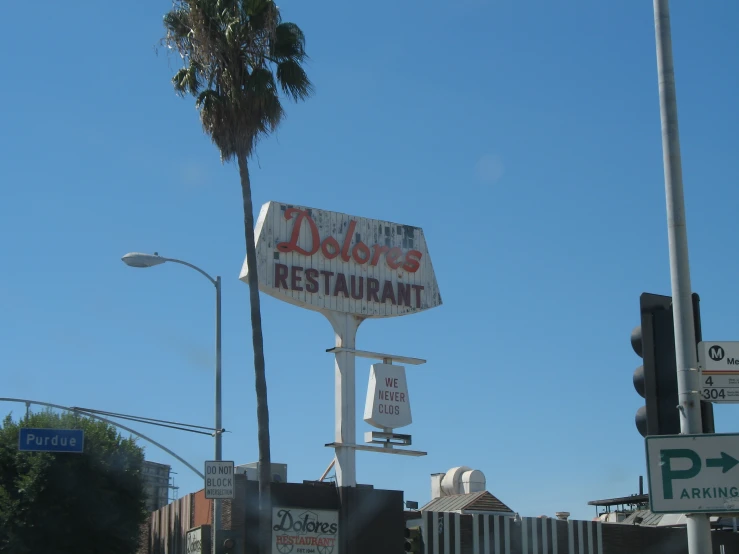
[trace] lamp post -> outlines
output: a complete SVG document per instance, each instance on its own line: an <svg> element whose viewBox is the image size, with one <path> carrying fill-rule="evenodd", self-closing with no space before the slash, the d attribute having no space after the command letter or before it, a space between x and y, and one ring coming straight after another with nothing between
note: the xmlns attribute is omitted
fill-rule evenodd
<svg viewBox="0 0 739 554"><path fill-rule="evenodd" d="M138 253L129 253L122 257L122 261L130 267L143 268L153 267L168 262L180 264L195 270L204 276L216 287L216 334L215 383L215 461L222 461L222 405L221 394L222 390L221 381L221 276L213 278L206 272L193 264L177 259L161 257L156 253L152 254ZM216 533L221 523L221 499L214 499L213 526L213 545L216 545Z"/></svg>
<svg viewBox="0 0 739 554"><path fill-rule="evenodd" d="M680 145L669 5L668 0L653 0L663 154L668 231L668 240L674 321L675 347L681 435L701 434L703 430L700 395L700 373L697 369L697 354L695 346L695 329L690 272ZM687 514L686 526L689 554L707 554L712 552L712 535L708 513Z"/></svg>

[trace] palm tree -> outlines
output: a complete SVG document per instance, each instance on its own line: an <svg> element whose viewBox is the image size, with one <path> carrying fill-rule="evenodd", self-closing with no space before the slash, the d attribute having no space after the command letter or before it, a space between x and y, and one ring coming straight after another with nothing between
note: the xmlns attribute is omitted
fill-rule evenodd
<svg viewBox="0 0 739 554"><path fill-rule="evenodd" d="M259 462L260 550L264 553L269 551L271 511L270 481L271 465L267 392L254 233L254 222L248 162L260 138L266 137L278 127L284 115L279 91L293 101L305 100L313 93L313 87L302 65L306 59L304 34L296 24L282 22L279 9L272 0L174 0L173 8L163 17L167 34L162 42L179 53L184 63L172 80L176 92L182 96L189 94L195 97L203 129L218 148L223 162L236 160L239 171L243 203L257 406Z"/></svg>

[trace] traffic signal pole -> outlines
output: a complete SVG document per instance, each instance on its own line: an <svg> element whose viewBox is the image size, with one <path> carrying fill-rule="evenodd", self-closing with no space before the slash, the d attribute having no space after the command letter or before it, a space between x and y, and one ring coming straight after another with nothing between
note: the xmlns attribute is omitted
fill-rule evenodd
<svg viewBox="0 0 739 554"><path fill-rule="evenodd" d="M702 430L700 394L700 375L697 369L697 356L694 339L695 338L684 199L678 125L676 96L668 0L653 0L655 27L664 168L670 266L675 332L676 358L681 434L700 434ZM713 551L709 517L704 514L687 514L688 554L709 554Z"/></svg>

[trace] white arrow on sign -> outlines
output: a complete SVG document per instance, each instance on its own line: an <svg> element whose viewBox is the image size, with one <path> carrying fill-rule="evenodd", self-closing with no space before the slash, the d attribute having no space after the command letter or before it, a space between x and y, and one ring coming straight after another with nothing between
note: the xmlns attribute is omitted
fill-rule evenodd
<svg viewBox="0 0 739 554"><path fill-rule="evenodd" d="M739 438L739 434L709 434L705 435L681 435L651 436L646 439L650 508L655 513L739 512Z"/></svg>

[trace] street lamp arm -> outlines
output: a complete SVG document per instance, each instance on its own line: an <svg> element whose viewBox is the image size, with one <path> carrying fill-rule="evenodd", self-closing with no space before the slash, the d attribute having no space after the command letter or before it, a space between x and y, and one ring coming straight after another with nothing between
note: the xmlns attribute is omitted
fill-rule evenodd
<svg viewBox="0 0 739 554"><path fill-rule="evenodd" d="M167 262L171 262L186 266L195 270L208 279L214 285L216 292L216 337L215 344L216 348L215 379L215 461L222 461L222 432L222 417L221 352L221 297L222 289L220 276L213 277L197 266L179 259L161 257L156 251L153 255L134 252L123 255L122 261L132 267L152 267ZM213 503L213 544L218 544L217 538L221 522L222 508L220 499L215 499Z"/></svg>
<svg viewBox="0 0 739 554"><path fill-rule="evenodd" d="M129 432L145 440L164 451L182 463L200 477L204 479L204 475L192 465L172 451L161 444L143 434L122 424L94 414L55 404L31 400L12 398L0 398L0 402L16 402L30 404L35 404L58 409L64 410L75 413L81 413L85 416L102 421Z"/></svg>
<svg viewBox="0 0 739 554"><path fill-rule="evenodd" d="M176 263L187 266L197 271L207 278L214 286L218 286L216 279L209 274L205 271L198 267L188 262L181 260L170 258L164 258L167 262L171 262Z"/></svg>

